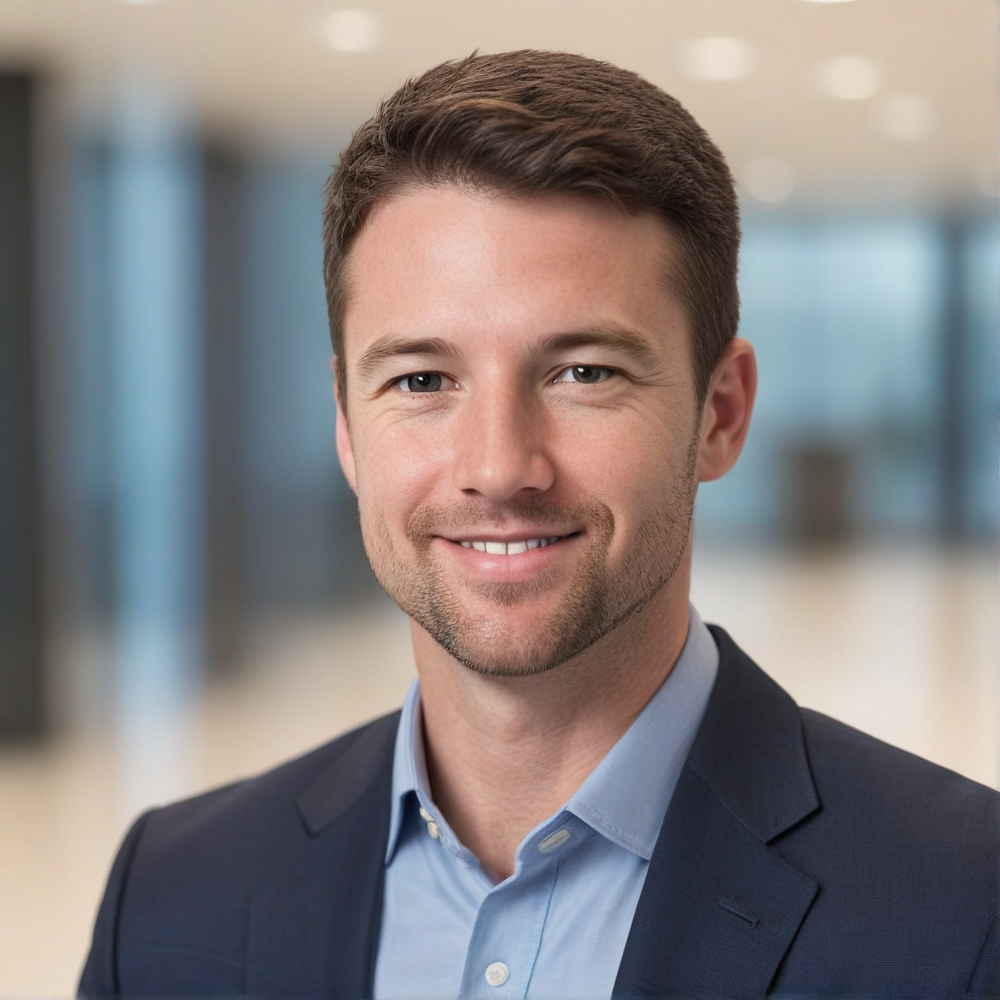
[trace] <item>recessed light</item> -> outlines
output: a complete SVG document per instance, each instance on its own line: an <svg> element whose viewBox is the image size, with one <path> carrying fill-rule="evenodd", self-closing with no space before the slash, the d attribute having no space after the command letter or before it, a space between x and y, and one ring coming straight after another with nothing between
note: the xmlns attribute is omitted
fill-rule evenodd
<svg viewBox="0 0 1000 1000"><path fill-rule="evenodd" d="M928 102L919 97L902 95L897 95L884 98L875 107L875 121L879 131L888 138L900 140L917 140L927 136L932 123L932 113Z"/></svg>
<svg viewBox="0 0 1000 1000"><path fill-rule="evenodd" d="M322 21L322 38L328 47L339 52L365 52L373 50L379 42L380 26L378 18L369 11L353 9L344 9L329 12Z"/></svg>
<svg viewBox="0 0 1000 1000"><path fill-rule="evenodd" d="M794 190L796 180L794 171L788 163L780 159L768 157L762 157L751 161L745 165L740 178L742 185L750 195L759 201L774 204L786 201Z"/></svg>
<svg viewBox="0 0 1000 1000"><path fill-rule="evenodd" d="M753 53L749 44L740 38L728 36L715 36L689 40L683 45L680 53L681 59L681 67L686 74L696 79L714 81L726 81L739 79L749 74L753 61Z"/></svg>
<svg viewBox="0 0 1000 1000"><path fill-rule="evenodd" d="M820 65L818 75L820 87L828 96L843 100L863 100L872 97L881 87L882 75L877 65L870 59L853 56L846 56L827 60Z"/></svg>

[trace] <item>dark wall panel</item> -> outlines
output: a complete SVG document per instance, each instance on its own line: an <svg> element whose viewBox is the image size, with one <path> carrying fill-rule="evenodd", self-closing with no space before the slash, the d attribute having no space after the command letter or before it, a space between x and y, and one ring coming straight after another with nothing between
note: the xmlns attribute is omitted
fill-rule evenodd
<svg viewBox="0 0 1000 1000"><path fill-rule="evenodd" d="M45 721L45 679L43 667L43 603L39 440L37 420L32 233L32 120L35 86L29 75L0 74L0 740L41 735Z"/></svg>

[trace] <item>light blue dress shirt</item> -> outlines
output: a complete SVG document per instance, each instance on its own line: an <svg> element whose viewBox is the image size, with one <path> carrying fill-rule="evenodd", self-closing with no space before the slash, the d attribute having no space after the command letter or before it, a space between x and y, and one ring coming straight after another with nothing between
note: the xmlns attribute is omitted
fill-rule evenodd
<svg viewBox="0 0 1000 1000"><path fill-rule="evenodd" d="M498 885L458 840L430 797L424 754L418 682L414 682L404 704L395 746L391 813L380 936L374 980L375 1000L407 998L538 998L542 1000L609 998L658 833L687 755L701 721L719 667L716 643L692 606L687 639L676 665L637 718L563 808L529 833L516 850L514 874Z"/></svg>

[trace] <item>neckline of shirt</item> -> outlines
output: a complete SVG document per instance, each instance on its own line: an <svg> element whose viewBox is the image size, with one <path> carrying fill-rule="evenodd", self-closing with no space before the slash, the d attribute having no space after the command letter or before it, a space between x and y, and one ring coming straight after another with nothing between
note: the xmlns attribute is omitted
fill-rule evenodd
<svg viewBox="0 0 1000 1000"><path fill-rule="evenodd" d="M689 625L685 644L672 670L634 721L567 803L525 837L518 849L519 858L531 842L567 812L610 841L649 861L669 802L705 710L718 668L718 648L695 608L689 604ZM408 795L414 793L421 808L428 811L437 826L443 846L463 861L475 857L461 844L431 800L423 743L419 683L415 678L404 702L394 751L390 829L384 863L391 864L399 839Z"/></svg>

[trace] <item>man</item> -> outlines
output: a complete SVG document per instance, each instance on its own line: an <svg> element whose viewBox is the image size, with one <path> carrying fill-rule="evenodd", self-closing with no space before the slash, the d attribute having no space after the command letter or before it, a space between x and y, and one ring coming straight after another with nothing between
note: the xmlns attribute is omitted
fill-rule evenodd
<svg viewBox="0 0 1000 1000"><path fill-rule="evenodd" d="M80 989L85 994L237 994L342 997L952 997L1000 994L997 916L998 794L796 705L717 628L707 629L688 603L692 512L697 483L722 476L740 455L757 385L752 347L736 336L738 215L731 177L716 147L676 101L631 73L577 56L521 51L442 65L400 89L354 137L329 183L324 256L335 357L338 455L357 498L366 548L379 582L410 617L419 678L400 713L378 720L270 773L142 816L128 835L113 869Z"/></svg>

